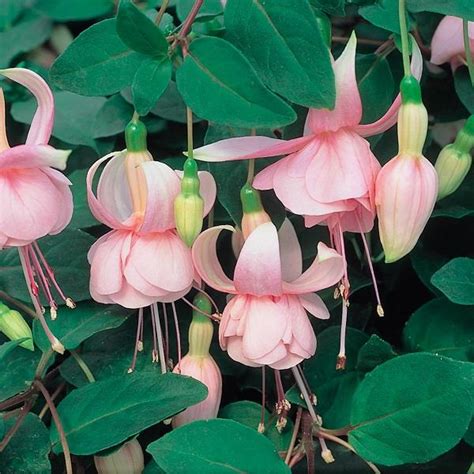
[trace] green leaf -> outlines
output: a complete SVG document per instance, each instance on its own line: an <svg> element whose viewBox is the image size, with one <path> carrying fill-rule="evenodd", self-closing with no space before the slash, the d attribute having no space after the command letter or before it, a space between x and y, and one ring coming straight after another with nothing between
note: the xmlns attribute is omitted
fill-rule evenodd
<svg viewBox="0 0 474 474"><path fill-rule="evenodd" d="M410 257L413 268L421 282L433 293L438 296L442 294L436 287L432 285L431 280L432 275L444 265L448 261L447 257L428 249L419 241L414 250L411 252Z"/></svg>
<svg viewBox="0 0 474 474"><path fill-rule="evenodd" d="M365 19L374 25L395 33L400 34L399 18L398 11L398 0L381 0L371 5L369 5L359 8L359 14ZM410 26L409 15L407 19Z"/></svg>
<svg viewBox="0 0 474 474"><path fill-rule="evenodd" d="M123 42L132 49L140 53L157 58L163 59L167 55L168 49L168 43L162 32L154 22L143 13L129 0L121 0L117 16L116 24L117 32Z"/></svg>
<svg viewBox="0 0 474 474"><path fill-rule="evenodd" d="M228 0L225 10L225 23L230 41L238 47L256 70L266 85L275 92L293 102L307 107L326 108L333 109L335 102L335 88L334 75L328 47L323 38L308 0L274 0L270 2L259 0Z"/></svg>
<svg viewBox="0 0 474 474"><path fill-rule="evenodd" d="M410 11L415 12L429 11L446 15L458 16L470 21L474 21L474 11L471 0L448 0L450 1L442 0L407 0L407 6Z"/></svg>
<svg viewBox="0 0 474 474"><path fill-rule="evenodd" d="M178 89L186 103L199 117L222 124L246 128L261 127L277 127L291 123L296 119L296 115L291 107L275 95L266 89L245 57L231 44L219 38L205 37L192 42L187 56L182 65L176 72ZM206 91L205 96L202 91Z"/></svg>
<svg viewBox="0 0 474 474"><path fill-rule="evenodd" d="M76 349L80 343L96 333L102 331L120 326L135 311L115 305L102 305L92 302L85 302L77 305L75 309L67 314L61 314L56 320L48 321L48 325L53 333L62 343L66 349ZM33 332L35 344L44 352L50 348L50 344L39 322L35 320L33 326Z"/></svg>
<svg viewBox="0 0 474 474"><path fill-rule="evenodd" d="M450 261L437 271L431 278L431 283L445 294L448 299L455 303L465 305L474 305L474 259L463 257L458 257Z"/></svg>
<svg viewBox="0 0 474 474"><path fill-rule="evenodd" d="M391 345L376 335L371 335L370 338L360 349L357 356L357 362L356 369L361 372L369 372L382 363L396 356Z"/></svg>
<svg viewBox="0 0 474 474"><path fill-rule="evenodd" d="M54 93L55 107L55 120L52 134L57 138L72 145L84 145L96 149L96 144L94 138L94 119L107 100L102 97L86 97L76 94L64 91L59 91ZM36 101L33 97L28 100L14 103L11 110L12 116L16 121L30 125L37 106Z"/></svg>
<svg viewBox="0 0 474 474"><path fill-rule="evenodd" d="M116 94L106 100L102 107L98 112L94 124L94 137L96 138L112 136L121 133L123 133L126 126L130 121L134 111L133 107L119 94Z"/></svg>
<svg viewBox="0 0 474 474"><path fill-rule="evenodd" d="M256 431L248 427L231 420L216 419L205 421L197 421L182 426L159 439L148 446L147 450L153 457L155 461L165 472L184 473L189 472L189 467L193 465L193 471L219 474L240 472L259 474L263 472L275 474L284 473L290 473L290 470L278 455L272 443Z"/></svg>
<svg viewBox="0 0 474 474"><path fill-rule="evenodd" d="M88 205L87 198L86 178L88 170L85 169L75 171L68 176L72 184L71 189L73 194L74 210L73 216L68 228L71 229L81 229L91 227L99 224L99 223L92 214Z"/></svg>
<svg viewBox="0 0 474 474"><path fill-rule="evenodd" d="M128 48L119 37L116 31L116 19L108 19L95 24L81 33L57 60L53 64L50 71L51 80L58 87L76 93L89 96L97 96L113 94L131 84L137 69L145 57Z"/></svg>
<svg viewBox="0 0 474 474"><path fill-rule="evenodd" d="M223 11L221 0L204 0L202 5L198 12L197 19L215 16L221 14ZM178 18L182 21L184 21L194 4L194 0L178 0L176 8Z"/></svg>
<svg viewBox="0 0 474 474"><path fill-rule="evenodd" d="M474 89L471 83L469 73L467 67L459 67L454 74L454 83L456 92L460 100L469 112L470 114L474 114Z"/></svg>
<svg viewBox="0 0 474 474"><path fill-rule="evenodd" d="M43 16L39 16L29 11L13 26L0 33L0 68L8 67L11 61L18 55L29 51L40 45L49 38L52 30L52 24L50 20Z"/></svg>
<svg viewBox="0 0 474 474"><path fill-rule="evenodd" d="M21 473L30 474L47 474L51 473L51 467L48 455L50 450L49 434L46 427L36 414L28 413L18 430L0 455L0 464L2 474L17 474ZM14 425L16 418L12 417L5 421L5 426L7 430Z"/></svg>
<svg viewBox="0 0 474 474"><path fill-rule="evenodd" d="M219 414L219 418L231 419L249 427L256 431L261 419L261 413L262 409L260 404L246 400L242 400L227 405L220 410ZM276 429L277 415L273 416L265 409L265 430L263 434L274 443L278 451L286 451L290 443L293 429L293 423L289 417L287 424L281 433Z"/></svg>
<svg viewBox="0 0 474 474"><path fill-rule="evenodd" d="M34 378L36 367L42 354L37 350L33 352L20 347L8 351L1 360L0 383L0 401L7 399L29 388ZM5 345L5 344L2 345L2 349Z"/></svg>
<svg viewBox="0 0 474 474"><path fill-rule="evenodd" d="M29 0L2 0L2 7L0 10L0 32L11 27L25 7L25 5Z"/></svg>
<svg viewBox="0 0 474 474"><path fill-rule="evenodd" d="M113 446L146 429L203 400L207 395L207 388L195 379L170 373L162 375L137 373L114 377L90 384L74 390L64 398L58 406L58 410L71 452L78 455L89 455ZM51 439L54 449L59 450L60 446L56 427L51 428Z"/></svg>
<svg viewBox="0 0 474 474"><path fill-rule="evenodd" d="M345 16L345 0L310 0L310 3L317 9L321 9L326 13L330 15Z"/></svg>
<svg viewBox="0 0 474 474"><path fill-rule="evenodd" d="M474 361L474 327L472 323L474 318L474 306L467 306L457 305L443 298L438 298L428 302L417 310L410 318L403 331L403 339L406 350L411 351L425 351L465 361Z"/></svg>
<svg viewBox="0 0 474 474"><path fill-rule="evenodd" d="M113 0L38 0L34 7L55 21L85 20L105 16L112 12L114 5Z"/></svg>
<svg viewBox="0 0 474 474"><path fill-rule="evenodd" d="M161 60L152 59L142 62L135 75L132 85L132 93L133 101L136 110L139 115L145 115L149 113L151 109L155 106L158 100L167 88L171 78L172 70L172 64L167 56Z"/></svg>
<svg viewBox="0 0 474 474"><path fill-rule="evenodd" d="M349 441L360 456L367 460L389 466L415 462L420 463L426 462L444 453L456 445L466 432L472 416L472 401L471 397L473 369L471 364L459 362L431 354L417 353L398 357L382 364L364 378L354 396L351 413L351 424L356 427L349 432Z"/></svg>
<svg viewBox="0 0 474 474"><path fill-rule="evenodd" d="M29 337L26 337L18 339L11 341L5 342L0 345L0 362L11 352L23 342L30 339Z"/></svg>
<svg viewBox="0 0 474 474"><path fill-rule="evenodd" d="M394 81L392 73L388 63L386 59L379 55L372 54L356 55L356 73L359 91L362 99L363 111L362 123L370 123L375 121L381 117L388 109L393 101L394 87Z"/></svg>
<svg viewBox="0 0 474 474"><path fill-rule="evenodd" d="M87 253L95 239L88 234L79 230L66 229L59 235L47 236L39 240L38 244L50 266L54 269L56 278L64 293L76 301L82 301L90 298L89 289L89 265L87 259ZM17 248L4 249L0 254L0 287L11 296L26 302L30 302L30 296L25 281L19 258ZM61 318L62 308L57 316Z"/></svg>

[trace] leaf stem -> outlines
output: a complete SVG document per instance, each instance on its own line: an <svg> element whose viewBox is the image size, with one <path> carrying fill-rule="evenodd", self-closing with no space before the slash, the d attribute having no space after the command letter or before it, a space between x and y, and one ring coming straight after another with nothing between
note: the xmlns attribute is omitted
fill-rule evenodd
<svg viewBox="0 0 474 474"><path fill-rule="evenodd" d="M51 348L42 354L35 372L35 379L40 379L43 377L43 373L47 366L52 355L53 355L54 352Z"/></svg>
<svg viewBox="0 0 474 474"><path fill-rule="evenodd" d="M20 412L14 424L5 435L0 444L0 454L4 450L10 441L21 426L22 423L30 411L33 405L33 401L34 400L30 399L21 407Z"/></svg>
<svg viewBox="0 0 474 474"><path fill-rule="evenodd" d="M86 363L76 350L70 350L70 352L72 356L75 360L83 372L89 383L92 383L96 381L96 380Z"/></svg>
<svg viewBox="0 0 474 474"><path fill-rule="evenodd" d="M409 55L409 50L407 25L406 14L405 0L399 0L399 14L400 30L402 46L403 65L404 71L405 76L410 76L411 74Z"/></svg>
<svg viewBox="0 0 474 474"><path fill-rule="evenodd" d="M160 8L158 12L157 16L155 20L155 23L158 27L165 13L167 8L168 8L169 0L163 0Z"/></svg>
<svg viewBox="0 0 474 474"><path fill-rule="evenodd" d="M54 401L61 392L66 386L66 382L62 382L56 389L51 396L51 400L53 400ZM43 418L49 409L49 405L46 403L39 413L38 417L41 419Z"/></svg>
<svg viewBox="0 0 474 474"><path fill-rule="evenodd" d="M66 474L73 474L71 456L65 433L58 413L53 401L47 389L40 380L35 380L34 384L41 392L45 400L48 405L51 412L52 417L58 431L65 459L66 469Z"/></svg>
<svg viewBox="0 0 474 474"><path fill-rule="evenodd" d="M194 21L204 1L205 0L195 0L193 6L187 16L180 31L178 36L178 40L183 40L186 36L191 28Z"/></svg>
<svg viewBox="0 0 474 474"><path fill-rule="evenodd" d="M467 65L472 86L474 87L474 65L470 46L469 29L469 25L467 20L463 19L463 34L464 46L466 58Z"/></svg>

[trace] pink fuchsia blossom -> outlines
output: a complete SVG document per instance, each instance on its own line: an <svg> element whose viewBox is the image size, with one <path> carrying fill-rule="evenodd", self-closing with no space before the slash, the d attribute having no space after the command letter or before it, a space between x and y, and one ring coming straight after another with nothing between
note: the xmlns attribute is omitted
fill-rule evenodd
<svg viewBox="0 0 474 474"><path fill-rule="evenodd" d="M116 303L129 308L141 308L157 302L173 302L185 295L192 286L194 275L191 252L176 233L174 213L174 201L180 190L180 175L165 164L153 160L145 145L144 149L136 151L128 150L113 153L98 160L90 169L87 178L87 189L90 208L95 217L113 230L101 237L90 249L88 257L91 268L90 291L93 298L100 303ZM210 211L216 196L215 182L209 172L200 172L205 215ZM93 190L93 179L100 165L109 160L98 181L97 196Z"/></svg>
<svg viewBox="0 0 474 474"><path fill-rule="evenodd" d="M50 306L51 318L55 319L58 306L53 296L54 289L70 308L75 306L72 300L64 295L55 278L53 270L49 266L38 245L36 240L47 235L57 234L63 230L71 219L73 208L72 195L69 187L71 183L59 170L64 170L70 150L57 150L47 144L50 138L54 121L54 102L52 93L45 81L37 74L26 69L15 68L0 71L2 75L26 87L36 98L37 108L30 127L25 144L10 147L7 137L5 122L5 103L2 89L0 87L0 194L2 198L0 205L0 248L17 247L27 286L38 318L54 350L63 353L64 347L50 331L44 318L40 290Z"/></svg>
<svg viewBox="0 0 474 474"><path fill-rule="evenodd" d="M445 16L439 24L432 38L431 45L431 61L433 64L440 65L449 61L453 70L465 63L466 59L463 34L463 22L462 18L451 16ZM468 33L471 51L474 56L474 22L468 22Z"/></svg>
<svg viewBox="0 0 474 474"><path fill-rule="evenodd" d="M438 178L435 168L422 154L427 132L428 114L421 100L421 92L418 81L411 76L403 79L401 86L403 101L399 114L398 123L399 153L383 167L377 178L376 187L376 202L380 237L385 254L385 262L390 263L398 260L410 252L416 244L432 212L436 201L438 190Z"/></svg>
<svg viewBox="0 0 474 474"><path fill-rule="evenodd" d="M315 353L316 339L306 311L319 318L325 319L329 317L328 310L322 301L314 292L335 284L343 276L344 262L339 254L322 243L318 243L318 256L309 268L302 274L302 255L295 231L289 221L285 221L280 232L280 239L275 226L271 223L260 224L246 239L237 261L233 281L226 276L217 258L216 249L217 239L222 230L234 230L228 226L219 226L207 230L200 235L193 246L193 258L196 270L204 281L217 290L234 295L225 308L219 331L219 338L222 349L227 350L231 358L248 366L259 366L268 365L276 369L291 368Z"/></svg>

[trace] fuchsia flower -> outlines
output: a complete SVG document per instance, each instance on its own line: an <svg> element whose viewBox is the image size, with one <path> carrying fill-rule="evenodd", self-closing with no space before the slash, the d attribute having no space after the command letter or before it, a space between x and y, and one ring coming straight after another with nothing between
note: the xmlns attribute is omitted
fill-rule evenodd
<svg viewBox="0 0 474 474"><path fill-rule="evenodd" d="M452 16L446 16L440 22L432 38L431 47L431 63L438 65L449 62L453 70L465 63L466 59L463 35L463 19ZM468 31L471 51L474 55L474 22L468 22Z"/></svg>
<svg viewBox="0 0 474 474"><path fill-rule="evenodd" d="M143 142L137 147L132 143L127 150L112 153L100 159L90 168L87 178L87 189L90 208L95 217L113 230L101 237L90 249L88 256L91 267L90 292L95 300L102 303L116 303L129 308L141 308L157 302L172 302L184 296L192 286L194 275L191 252L176 233L174 213L174 201L180 190L180 175L165 164L155 161L146 149L146 131L139 130L135 133L143 133ZM204 215L210 211L216 196L215 182L209 172L200 172L201 191L204 201ZM100 176L96 197L92 187L93 179L100 165L110 159Z"/></svg>
<svg viewBox="0 0 474 474"><path fill-rule="evenodd" d="M322 301L314 292L335 284L343 276L344 262L339 254L322 243L318 243L318 256L309 268L302 274L302 255L295 231L289 221L285 221L279 233L272 223L260 224L246 239L236 265L233 282L226 276L217 258L216 249L217 238L222 230L234 230L228 226L219 226L204 231L197 239L193 247L193 258L196 270L204 281L217 290L234 295L225 308L219 331L220 344L234 360L252 366L268 365L276 369L291 368L315 353L316 339L305 310L319 318L325 319L329 317L328 310Z"/></svg>
<svg viewBox="0 0 474 474"><path fill-rule="evenodd" d="M75 306L72 300L64 295L56 281L53 271L49 266L40 250L36 240L47 235L57 234L63 230L71 219L73 208L72 195L69 187L71 183L59 170L64 170L70 150L57 150L47 144L51 135L54 119L54 100L50 89L43 79L35 73L26 69L15 68L0 71L1 74L26 87L35 96L38 105L25 144L10 147L7 139L5 123L5 103L2 89L0 89L0 194L2 198L0 204L0 248L18 247L21 263L27 284L37 315L54 350L62 353L65 349L49 329L45 321L40 296L40 288L50 306L52 319L56 318L57 304L52 294L52 286L69 307Z"/></svg>

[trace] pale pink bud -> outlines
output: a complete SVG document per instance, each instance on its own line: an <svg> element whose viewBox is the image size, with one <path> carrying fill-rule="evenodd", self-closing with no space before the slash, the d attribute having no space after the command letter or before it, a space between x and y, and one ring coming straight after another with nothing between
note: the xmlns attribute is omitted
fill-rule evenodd
<svg viewBox="0 0 474 474"><path fill-rule="evenodd" d="M220 404L222 392L222 379L220 370L213 358L209 355L203 357L199 356L192 356L188 354L182 358L180 363L175 367L174 372L183 375L190 376L206 385L208 390L208 395L205 400L195 405L188 408L174 417L172 421L172 426L176 428L184 424L197 420L215 418L218 412Z"/></svg>
<svg viewBox="0 0 474 474"><path fill-rule="evenodd" d="M99 474L141 474L144 469L144 457L142 449L139 443L136 439L134 439L125 443L117 450L106 456L94 456L94 464Z"/></svg>

